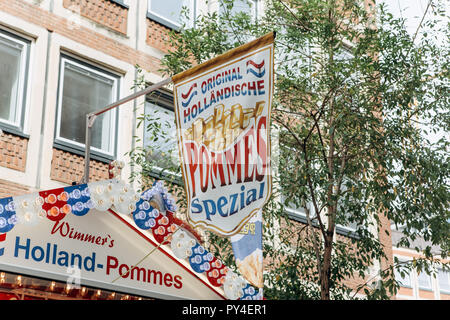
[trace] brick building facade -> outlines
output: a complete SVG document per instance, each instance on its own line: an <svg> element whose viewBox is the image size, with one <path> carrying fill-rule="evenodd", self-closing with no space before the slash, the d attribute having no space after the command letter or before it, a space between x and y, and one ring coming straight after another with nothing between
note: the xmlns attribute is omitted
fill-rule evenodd
<svg viewBox="0 0 450 320"><path fill-rule="evenodd" d="M27 56L17 63L22 70L10 76L22 78L23 85L13 93L22 97L20 106L2 105L2 108L16 109L22 113L22 118L17 121L5 118L0 120L0 127L3 132L0 136L0 188L2 196L12 196L28 191L65 185L80 181L83 173L84 159L80 146L69 143L58 143L55 137L55 126L58 126L58 110L61 106L61 90L64 70L60 69L62 55L68 55L77 62L82 62L82 67L93 68L101 74L102 72L113 73L117 78L114 99L131 94L136 63L147 72L146 78L150 81L157 81L161 78L158 72L159 67L159 59L167 49L161 40L169 28L151 21L147 17L147 1L131 1L131 7L122 1L99 0L95 1L83 0L73 1L0 1L0 35L5 42L22 45L22 54ZM108 162L116 158L121 158L132 146L133 102L120 107L112 143L116 146L106 156L100 151L93 158L91 165L91 178L98 179L108 178Z"/></svg>

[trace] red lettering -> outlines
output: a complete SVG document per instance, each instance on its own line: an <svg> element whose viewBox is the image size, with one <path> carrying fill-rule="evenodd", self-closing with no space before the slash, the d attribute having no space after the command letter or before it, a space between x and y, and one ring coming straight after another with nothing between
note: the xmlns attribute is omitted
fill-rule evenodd
<svg viewBox="0 0 450 320"><path fill-rule="evenodd" d="M215 182L219 175L221 186L225 186L226 184L224 171L223 162L223 153L219 153L211 152L211 181L212 189L216 188L215 187Z"/></svg>
<svg viewBox="0 0 450 320"><path fill-rule="evenodd" d="M252 150L254 147L254 128L252 127L246 134L244 137L244 150L245 156L244 154L245 159L244 166L244 175L245 177L244 182L249 182L253 180L253 176L255 164L252 155ZM249 170L250 166L252 168L250 173L249 174Z"/></svg>
<svg viewBox="0 0 450 320"><path fill-rule="evenodd" d="M90 234L84 233L77 231L73 228L70 227L69 223L65 222L59 224L59 220L55 222L50 234L56 234L59 230L59 234L63 237L67 237L71 239L86 242L103 246L108 241L107 237L102 238L101 236L97 236ZM110 247L112 247L114 240L111 239ZM110 235L107 236L110 237Z"/></svg>
<svg viewBox="0 0 450 320"><path fill-rule="evenodd" d="M184 115L184 119L185 118L189 117L190 113L190 108L187 108L183 110Z"/></svg>
<svg viewBox="0 0 450 320"><path fill-rule="evenodd" d="M118 264L118 262L117 258L111 256L107 256L107 260L106 273L108 276L110 273L110 269L114 269L117 268ZM112 263L113 261L113 265Z"/></svg>
<svg viewBox="0 0 450 320"><path fill-rule="evenodd" d="M121 264L119 267L119 275L123 278L127 278L129 275L129 267L125 264ZM125 267L126 271L127 272L122 272Z"/></svg>
<svg viewBox="0 0 450 320"><path fill-rule="evenodd" d="M199 163L200 181L200 185L202 192L206 192L208 188L208 179L210 168L210 162L209 153L205 145L202 145L200 149Z"/></svg>
<svg viewBox="0 0 450 320"><path fill-rule="evenodd" d="M129 278L134 281L145 282L161 285L168 287L174 286L177 290L178 289L182 288L182 277L178 275L173 276L172 274L168 273L163 273L157 270L146 269L143 267L131 266L131 267L123 263L119 266L119 262L117 258L112 256L107 256L106 274L109 275L113 269L118 269L119 275L123 278Z"/></svg>
<svg viewBox="0 0 450 320"><path fill-rule="evenodd" d="M131 274L130 279L134 280L136 276L136 279L138 281L140 281L146 282L146 272L145 268L142 268L135 266L133 267L132 267L130 272ZM142 276L142 280L141 281L141 276Z"/></svg>
<svg viewBox="0 0 450 320"><path fill-rule="evenodd" d="M88 234L86 236L85 234L85 239L83 239L87 242L94 243L95 237L95 236Z"/></svg>
<svg viewBox="0 0 450 320"><path fill-rule="evenodd" d="M59 223L59 221L55 221L55 223L52 229L51 234L53 234L57 232L58 231L60 232L61 236L66 237L69 231L69 226L67 222L63 222L60 226ZM65 226L65 232L62 230L63 226Z"/></svg>
<svg viewBox="0 0 450 320"><path fill-rule="evenodd" d="M228 172L229 185L233 184L234 183L231 174L232 173L236 179L236 183L240 183L242 182L241 175L241 165L240 161L241 157L240 148L240 141L239 141L233 146L235 147L228 149L230 150L225 151L225 156Z"/></svg>
<svg viewBox="0 0 450 320"><path fill-rule="evenodd" d="M245 83L243 83L241 87L241 89L242 95L246 95L247 93L244 88L245 87L248 85Z"/></svg>
<svg viewBox="0 0 450 320"><path fill-rule="evenodd" d="M164 276L164 283L166 287L171 287L172 285L172 280L173 282L172 275L170 273L166 273Z"/></svg>
<svg viewBox="0 0 450 320"><path fill-rule="evenodd" d="M265 93L264 86L264 80L261 80L257 81L258 96L259 95L261 95Z"/></svg>
<svg viewBox="0 0 450 320"><path fill-rule="evenodd" d="M192 184L192 197L195 197L196 193L195 178L195 172L197 168L198 162L198 151L197 146L195 142L188 142L186 143L185 143L187 155L187 160L189 169L190 177Z"/></svg>
<svg viewBox="0 0 450 320"><path fill-rule="evenodd" d="M156 284L157 284L157 279L159 279L159 285L162 285L162 273L159 271L152 270L148 269L148 275L147 280L150 284L151 280L153 274L153 283Z"/></svg>
<svg viewBox="0 0 450 320"><path fill-rule="evenodd" d="M252 95L251 90L253 90L253 94L255 95L257 94L256 88L256 84L253 80L253 82L248 82L248 94L251 95L251 93Z"/></svg>
<svg viewBox="0 0 450 320"><path fill-rule="evenodd" d="M78 240L83 241L84 239L84 234L76 231L75 232L72 238L76 240Z"/></svg>
<svg viewBox="0 0 450 320"><path fill-rule="evenodd" d="M182 287L182 281L181 283L182 277L178 275L177 274L174 278L174 283L175 281L174 287L178 289L181 289Z"/></svg>
<svg viewBox="0 0 450 320"><path fill-rule="evenodd" d="M266 117L264 116L265 117L261 117L258 119L257 130L257 153L260 159L261 159L261 163L262 169L260 173L258 170L258 166L256 166L256 180L261 182L264 178L266 171L265 173L267 166L267 145L265 139L267 127L266 124ZM264 127L264 129L261 128Z"/></svg>

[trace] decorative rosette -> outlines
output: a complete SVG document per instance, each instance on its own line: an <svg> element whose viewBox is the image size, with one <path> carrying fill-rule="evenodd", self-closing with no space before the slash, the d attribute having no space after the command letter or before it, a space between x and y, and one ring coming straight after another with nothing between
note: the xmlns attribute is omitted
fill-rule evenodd
<svg viewBox="0 0 450 320"><path fill-rule="evenodd" d="M0 232L3 233L10 231L15 225L17 222L17 218L15 210L15 204L12 197L10 197L6 198L0 199Z"/></svg>

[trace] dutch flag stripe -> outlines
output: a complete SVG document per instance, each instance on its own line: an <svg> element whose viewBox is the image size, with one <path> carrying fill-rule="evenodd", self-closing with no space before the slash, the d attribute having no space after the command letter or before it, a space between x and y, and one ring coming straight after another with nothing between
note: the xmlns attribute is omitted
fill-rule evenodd
<svg viewBox="0 0 450 320"><path fill-rule="evenodd" d="M264 66L264 61L265 63L264 59L261 63L257 64L252 60L248 60L247 63L247 67L250 64L255 67L255 68L260 69Z"/></svg>
<svg viewBox="0 0 450 320"><path fill-rule="evenodd" d="M188 92L184 94L182 93L181 95L183 99L187 99L188 97L191 93L193 89L197 87L197 85L195 82L190 88Z"/></svg>
<svg viewBox="0 0 450 320"><path fill-rule="evenodd" d="M195 82L190 88L188 92L184 94L182 92L181 96L183 100L189 99L187 101L183 102L182 101L182 106L185 107L187 107L190 103L194 96L197 95L197 90L193 91L195 87L196 88L197 88L197 84Z"/></svg>
<svg viewBox="0 0 450 320"><path fill-rule="evenodd" d="M2 242L6 240L6 233L2 233L4 234L0 234L0 242ZM0 249L0 255L1 257L4 253L4 249L2 246Z"/></svg>
<svg viewBox="0 0 450 320"><path fill-rule="evenodd" d="M248 60L246 63L247 67L247 73L251 73L256 76L256 77L261 78L265 75L264 60L261 61L263 62L257 63L252 60Z"/></svg>

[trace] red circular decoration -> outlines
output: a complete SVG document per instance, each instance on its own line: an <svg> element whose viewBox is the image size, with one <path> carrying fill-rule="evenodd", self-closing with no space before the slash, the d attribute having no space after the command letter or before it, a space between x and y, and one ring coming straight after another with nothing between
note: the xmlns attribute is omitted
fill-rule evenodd
<svg viewBox="0 0 450 320"><path fill-rule="evenodd" d="M161 214L155 219L156 225L152 228L152 232L155 239L158 243L162 243L166 237L167 236L171 235L175 229L172 227L173 223L173 217L169 215L165 216Z"/></svg>
<svg viewBox="0 0 450 320"><path fill-rule="evenodd" d="M214 257L212 261L209 262L211 267L207 272L206 270L206 275L209 281L213 286L220 287L223 283L225 279L226 272L227 270L225 265L219 260L215 257Z"/></svg>
<svg viewBox="0 0 450 320"><path fill-rule="evenodd" d="M65 192L64 188L52 189L54 190L42 191L38 193L44 200L44 204L43 202L42 208L47 214L47 218L52 221L58 221L64 218L68 211L67 204L67 198L66 196L67 192Z"/></svg>

